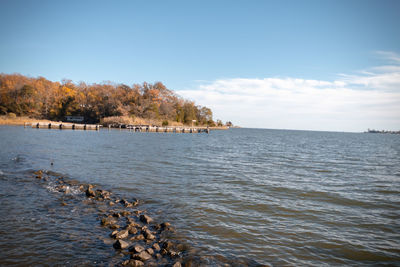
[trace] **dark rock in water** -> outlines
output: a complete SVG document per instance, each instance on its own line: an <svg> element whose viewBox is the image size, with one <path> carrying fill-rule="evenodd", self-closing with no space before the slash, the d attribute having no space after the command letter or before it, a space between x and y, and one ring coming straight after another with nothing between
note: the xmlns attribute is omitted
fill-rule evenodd
<svg viewBox="0 0 400 267"><path fill-rule="evenodd" d="M171 258L175 257L178 257L179 255L180 254L175 251L170 250L169 252L168 250L168 254Z"/></svg>
<svg viewBox="0 0 400 267"><path fill-rule="evenodd" d="M161 228L164 229L171 226L171 224L167 222L162 222L164 223L160 224Z"/></svg>
<svg viewBox="0 0 400 267"><path fill-rule="evenodd" d="M158 243L154 243L152 246L152 248L158 251L161 249Z"/></svg>
<svg viewBox="0 0 400 267"><path fill-rule="evenodd" d="M89 186L86 191L86 196L89 197L94 197L95 195L95 193Z"/></svg>
<svg viewBox="0 0 400 267"><path fill-rule="evenodd" d="M136 260L127 260L123 262L122 265L125 266L136 267L140 266L144 266L144 263L142 261Z"/></svg>
<svg viewBox="0 0 400 267"><path fill-rule="evenodd" d="M150 240L154 240L155 238L155 236L149 231L151 230L146 229L143 234L146 239Z"/></svg>
<svg viewBox="0 0 400 267"><path fill-rule="evenodd" d="M117 229L120 228L120 225L116 224L113 224L109 225L109 228L113 229Z"/></svg>
<svg viewBox="0 0 400 267"><path fill-rule="evenodd" d="M151 259L151 255L146 252L147 251L143 251L138 254L136 254L132 255L132 258L135 259L143 261L147 261L147 260Z"/></svg>
<svg viewBox="0 0 400 267"><path fill-rule="evenodd" d="M135 240L144 240L145 239L143 235L141 234L137 236L136 235Z"/></svg>
<svg viewBox="0 0 400 267"><path fill-rule="evenodd" d="M147 215L142 215L144 214L140 215L140 220L144 223L149 224L154 221L153 220L153 219Z"/></svg>
<svg viewBox="0 0 400 267"><path fill-rule="evenodd" d="M127 238L129 234L128 230L122 230L118 232L117 230L116 234L114 230L113 234L114 232L115 234L112 236L117 239L122 239Z"/></svg>
<svg viewBox="0 0 400 267"><path fill-rule="evenodd" d="M162 247L163 249L168 250L172 248L173 247L173 243L170 241L165 241L164 243L163 241Z"/></svg>
<svg viewBox="0 0 400 267"><path fill-rule="evenodd" d="M145 250L144 249L143 247L139 245L136 245L132 247L129 249L129 251L137 253L139 253Z"/></svg>
<svg viewBox="0 0 400 267"><path fill-rule="evenodd" d="M39 170L33 173L36 175L36 178L41 179L43 175L43 171L41 170Z"/></svg>
<svg viewBox="0 0 400 267"><path fill-rule="evenodd" d="M139 200L135 199L132 203L133 206L137 206L139 204Z"/></svg>
<svg viewBox="0 0 400 267"><path fill-rule="evenodd" d="M158 253L155 255L156 260L157 259L161 259L162 257L162 255Z"/></svg>
<svg viewBox="0 0 400 267"><path fill-rule="evenodd" d="M129 243L125 241L121 240L117 240L113 245L114 248L117 249L124 249L128 247L129 245Z"/></svg>
<svg viewBox="0 0 400 267"><path fill-rule="evenodd" d="M111 215L114 217L119 218L121 217L121 214L117 212L115 212Z"/></svg>
<svg viewBox="0 0 400 267"><path fill-rule="evenodd" d="M130 215L132 213L128 211L123 211L119 214L122 216L126 217Z"/></svg>
<svg viewBox="0 0 400 267"><path fill-rule="evenodd" d="M154 250L151 248L147 248L146 251L148 254L153 255L154 254Z"/></svg>
<svg viewBox="0 0 400 267"><path fill-rule="evenodd" d="M118 232L118 230L114 230L110 235L111 237L115 237Z"/></svg>
<svg viewBox="0 0 400 267"><path fill-rule="evenodd" d="M110 197L111 193L105 190L97 189L96 192L96 196L100 198L106 199L110 199Z"/></svg>
<svg viewBox="0 0 400 267"><path fill-rule="evenodd" d="M130 234L137 234L138 231L137 228L129 226L128 228L127 228Z"/></svg>
<svg viewBox="0 0 400 267"><path fill-rule="evenodd" d="M116 222L116 220L112 217L105 217L107 218L103 218L101 221L101 225L105 226L115 224Z"/></svg>

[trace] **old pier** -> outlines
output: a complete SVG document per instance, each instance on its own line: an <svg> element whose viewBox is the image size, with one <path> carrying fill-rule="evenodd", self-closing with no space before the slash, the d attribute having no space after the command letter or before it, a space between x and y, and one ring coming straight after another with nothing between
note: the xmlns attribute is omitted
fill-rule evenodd
<svg viewBox="0 0 400 267"><path fill-rule="evenodd" d="M209 133L210 129L206 127L195 127L173 126L164 126L138 125L116 124L106 126L109 129L123 129L135 132L147 132L170 133ZM63 130L61 129L84 130L94 130L98 131L103 125L87 124L64 123L56 122L52 122L50 123L33 123L31 124L25 123L23 127L30 126L33 128L50 129L58 129Z"/></svg>

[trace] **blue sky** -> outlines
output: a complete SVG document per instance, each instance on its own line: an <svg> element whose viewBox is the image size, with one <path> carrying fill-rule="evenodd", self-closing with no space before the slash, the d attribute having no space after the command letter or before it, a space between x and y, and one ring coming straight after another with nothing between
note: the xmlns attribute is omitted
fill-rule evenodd
<svg viewBox="0 0 400 267"><path fill-rule="evenodd" d="M127 84L160 81L180 94L212 108L216 117L249 127L326 130L361 131L370 128L400 129L400 112L396 105L400 106L398 72L400 62L396 60L400 51L400 1L59 1L15 1L2 0L0 4L1 13L0 20L0 73L19 73L32 76L43 76L51 80L71 79L75 81L100 82L108 80ZM283 88L272 84L270 79L292 80L314 81L330 82L336 86L328 88L336 91L337 100L350 102L348 98L355 97L365 100L362 96L342 92L343 87L356 92L380 92L377 103L368 103L366 110L378 105L375 113L363 118L363 123L354 124L361 118L353 118L349 123L349 117L341 113L334 118L337 123L332 123L332 117L339 107L332 105L329 117L316 106L292 121L290 113L281 118L282 110L263 109L264 105L273 106L270 102L285 104L296 102L294 106L311 106L307 99L320 93L307 90L308 97L297 99L299 84L294 82L287 103L270 93ZM245 97L251 90L256 98L258 92L265 97L264 104L251 102L248 107L235 100L240 91ZM354 81L372 77L392 86L386 87L373 82L374 86ZM251 86L258 81L268 81L256 88ZM348 112L364 111L354 107L352 103ZM317 101L334 96L322 94ZM252 112L250 106L259 105L256 112ZM334 82L345 83L339 89ZM366 103L358 103L356 107L366 106ZM233 102L223 104L218 102L224 100ZM390 104L390 110L382 112ZM333 125L326 128L320 124ZM237 88L235 93L228 88Z"/></svg>

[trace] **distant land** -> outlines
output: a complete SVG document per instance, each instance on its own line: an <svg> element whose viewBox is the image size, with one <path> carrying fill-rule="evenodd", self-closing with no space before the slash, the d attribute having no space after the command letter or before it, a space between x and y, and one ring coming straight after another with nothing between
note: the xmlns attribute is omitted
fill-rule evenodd
<svg viewBox="0 0 400 267"><path fill-rule="evenodd" d="M70 80L65 79L60 82L54 82L42 77L33 78L18 74L0 74L0 114L12 120L23 116L36 119L56 121L64 121L68 118L81 118L86 123L99 123L108 124L112 123L135 124L168 125L173 126L188 125L213 127L218 126L234 126L231 122L224 123L220 120L214 121L212 110L208 107L197 105L193 102L182 98L166 87L162 82L135 84L131 86L109 82L88 84L83 82L75 83Z"/></svg>
<svg viewBox="0 0 400 267"><path fill-rule="evenodd" d="M373 133L388 134L400 134L400 130L398 131L381 130L380 130L368 129L369 130L364 133Z"/></svg>

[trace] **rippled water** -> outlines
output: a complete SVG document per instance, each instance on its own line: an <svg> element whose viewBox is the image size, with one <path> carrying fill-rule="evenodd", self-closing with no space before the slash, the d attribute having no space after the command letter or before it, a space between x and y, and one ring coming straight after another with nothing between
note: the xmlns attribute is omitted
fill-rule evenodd
<svg viewBox="0 0 400 267"><path fill-rule="evenodd" d="M94 183L119 194L134 196L144 201L143 207L156 218L170 221L177 229L179 238L187 240L202 255L212 255L224 262L229 258L233 261L274 265L334 265L387 264L400 265L400 135L247 129L233 129L226 131L213 131L208 134L138 133L117 130L85 131L35 129L9 126L0 126L0 265L48 264L92 265L113 264L116 254L104 238L104 230L99 226L95 207L80 204L85 200L75 197L76 206L61 206L62 197L51 189L47 183L34 181L31 176L33 170L41 169L53 171L83 182Z"/></svg>

